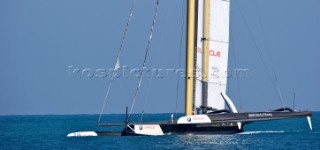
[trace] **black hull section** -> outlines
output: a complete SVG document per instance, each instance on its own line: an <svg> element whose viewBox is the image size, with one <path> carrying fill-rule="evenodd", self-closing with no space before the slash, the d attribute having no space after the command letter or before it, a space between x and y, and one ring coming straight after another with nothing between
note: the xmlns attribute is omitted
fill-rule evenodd
<svg viewBox="0 0 320 150"><path fill-rule="evenodd" d="M208 134L232 134L242 132L242 130L239 130L238 126L234 123L229 123L231 124L190 124L172 125L160 125L163 130L164 133L167 134L201 134L199 135Z"/></svg>
<svg viewBox="0 0 320 150"><path fill-rule="evenodd" d="M180 135L185 135L189 134L196 135L201 135L224 134L234 134L238 133L243 132L243 126L248 123L252 122L261 121L284 119L303 117L311 117L313 112L253 112L251 113L237 113L215 114L207 114L211 121L211 123L177 124L177 122L157 123L133 124L126 126L122 132L113 133L107 132L97 132L98 136L146 136L143 134L138 134L133 131L135 125L146 125L150 124L155 125L159 125L164 135L173 135L171 134ZM107 125L100 125L103 126L112 126L109 124ZM140 129L135 129L138 130Z"/></svg>
<svg viewBox="0 0 320 150"><path fill-rule="evenodd" d="M217 114L210 114L208 115L212 123L213 122L240 122L245 123L249 122L262 121L272 120L283 119L288 119L292 118L305 117L309 116L310 117L312 116L312 112L250 112L246 113L237 113Z"/></svg>
<svg viewBox="0 0 320 150"><path fill-rule="evenodd" d="M165 136L166 135L189 135L187 134L195 135L199 135L218 134L233 134L243 132L243 129L239 130L239 129L236 123L230 123L206 124L180 124L166 123L162 123L164 124L159 124ZM141 136L141 134L137 134L133 132L130 128L126 127L122 133L122 136L127 136L134 135ZM134 126L130 125L132 129L133 127Z"/></svg>

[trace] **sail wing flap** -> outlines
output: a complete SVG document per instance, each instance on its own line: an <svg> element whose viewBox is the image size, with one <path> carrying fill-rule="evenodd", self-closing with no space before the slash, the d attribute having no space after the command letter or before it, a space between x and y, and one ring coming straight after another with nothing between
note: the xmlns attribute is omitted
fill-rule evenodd
<svg viewBox="0 0 320 150"><path fill-rule="evenodd" d="M230 4L228 0L210 0L210 29L209 38L204 40L209 40L209 47L208 54L209 52L208 81L208 106L219 110L225 108L225 102L223 98L220 93L226 93L226 89L228 73L228 68L227 70L228 62L229 34L229 15ZM197 44L196 74L195 97L195 107L198 108L202 105L202 82L203 52L204 52L203 47L203 29L204 15L203 17L204 4L203 0L199 0L198 7Z"/></svg>
<svg viewBox="0 0 320 150"><path fill-rule="evenodd" d="M210 14L210 26L209 49L209 66L208 101L208 105L216 109L224 109L225 105L224 100L220 93L226 93L227 76L228 68L227 70L228 63L228 59L229 37L229 8L230 6L229 1L223 0L211 0L210 5L211 5Z"/></svg>
<svg viewBox="0 0 320 150"><path fill-rule="evenodd" d="M203 63L202 65L203 58L202 60L203 54L202 56L203 46L203 39L202 41L203 35L203 13L204 9L203 5L203 0L199 0L198 2L198 6L197 23L197 42L196 49L197 53L196 58L196 75L195 80L196 78L195 85L195 93L194 102L195 108L200 108L201 105L202 107L202 69Z"/></svg>

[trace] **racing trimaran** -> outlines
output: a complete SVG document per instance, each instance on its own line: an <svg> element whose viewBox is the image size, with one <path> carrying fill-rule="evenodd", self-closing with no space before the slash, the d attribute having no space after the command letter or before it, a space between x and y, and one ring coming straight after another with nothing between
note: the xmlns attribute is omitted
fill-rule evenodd
<svg viewBox="0 0 320 150"><path fill-rule="evenodd" d="M123 126L122 132L102 132L90 131L74 132L67 135L68 137L77 136L114 136L147 135L190 134L231 134L243 132L244 125L251 122L302 117L306 117L308 121L310 129L312 130L311 120L312 112L306 111L296 111L288 107L284 107L273 111L259 112L239 112L230 98L226 95L227 79L227 74L229 42L229 26L230 0L187 0L187 20L186 57L185 100L185 115L176 120L171 120L167 122L153 123L130 123L130 115L127 115L125 123L115 124L98 124L101 126ZM196 73L195 70L202 70Z"/></svg>

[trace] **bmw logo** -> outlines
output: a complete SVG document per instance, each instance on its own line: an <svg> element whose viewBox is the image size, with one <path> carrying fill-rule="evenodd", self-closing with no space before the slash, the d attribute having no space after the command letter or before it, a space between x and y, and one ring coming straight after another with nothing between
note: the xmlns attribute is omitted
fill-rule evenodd
<svg viewBox="0 0 320 150"><path fill-rule="evenodd" d="M189 116L187 119L188 122L191 122L191 118Z"/></svg>

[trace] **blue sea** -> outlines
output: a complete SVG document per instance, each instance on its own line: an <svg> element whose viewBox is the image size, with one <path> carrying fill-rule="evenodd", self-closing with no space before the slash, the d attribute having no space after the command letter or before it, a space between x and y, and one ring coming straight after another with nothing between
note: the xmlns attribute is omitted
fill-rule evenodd
<svg viewBox="0 0 320 150"><path fill-rule="evenodd" d="M313 129L314 130L310 131L306 118L302 118L261 122L252 123L245 126L245 132L240 134L228 135L178 135L156 136L108 137L66 137L67 133L78 131L97 131L122 130L118 127L110 128L96 126L99 115L49 115L15 116L0 116L0 149L66 149L320 149L320 112L314 112L312 117ZM170 120L170 114L146 114L144 117L144 122L151 121L157 121ZM116 122L123 122L124 115L108 115L103 117L106 121L108 119ZM132 118L139 121L139 115Z"/></svg>

